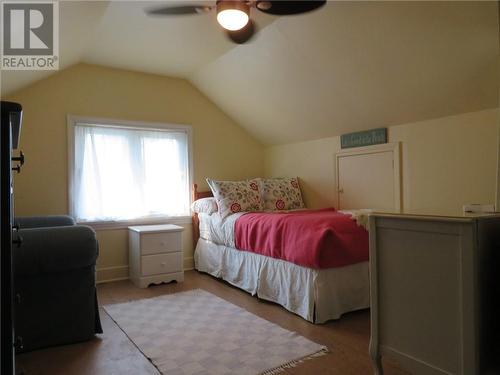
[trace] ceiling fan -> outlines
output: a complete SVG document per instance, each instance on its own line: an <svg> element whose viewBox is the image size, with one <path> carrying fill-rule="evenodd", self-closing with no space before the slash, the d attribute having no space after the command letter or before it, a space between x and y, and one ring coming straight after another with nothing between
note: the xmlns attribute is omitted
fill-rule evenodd
<svg viewBox="0 0 500 375"><path fill-rule="evenodd" d="M256 32L256 26L254 21L250 17L250 10L253 8L265 13L278 16L299 14L308 12L321 7L326 3L326 0L294 0L290 1L278 0L273 1L257 0L217 0L215 5L191 5L169 6L158 7L150 9L145 9L147 14L153 16L176 16L196 14L207 14L214 10L216 11L218 23L225 29L226 34L233 43L241 44L245 43L251 39Z"/></svg>

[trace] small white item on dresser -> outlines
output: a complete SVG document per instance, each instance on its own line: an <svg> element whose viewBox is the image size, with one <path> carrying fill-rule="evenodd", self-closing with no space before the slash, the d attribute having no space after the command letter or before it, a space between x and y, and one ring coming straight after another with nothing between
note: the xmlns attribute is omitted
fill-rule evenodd
<svg viewBox="0 0 500 375"><path fill-rule="evenodd" d="M492 204L465 204L467 205L463 205L463 212L466 213L494 213L495 211L495 206Z"/></svg>
<svg viewBox="0 0 500 375"><path fill-rule="evenodd" d="M184 279L183 264L182 241L182 234L183 228L179 226L170 224L163 225L155 225L133 226L129 227L129 260L130 270L129 275L132 282L137 286L141 288L145 288L152 284L156 284L173 281L182 282Z"/></svg>

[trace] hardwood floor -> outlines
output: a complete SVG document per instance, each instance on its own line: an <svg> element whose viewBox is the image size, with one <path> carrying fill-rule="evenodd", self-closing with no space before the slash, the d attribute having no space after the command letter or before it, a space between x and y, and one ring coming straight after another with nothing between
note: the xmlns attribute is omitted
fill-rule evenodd
<svg viewBox="0 0 500 375"><path fill-rule="evenodd" d="M306 361L294 368L287 369L283 374L313 374L360 375L373 373L368 354L369 330L369 311L363 311L346 314L340 320L321 325L314 325L287 311L278 305L261 300L210 276L189 270L185 275L185 281L178 284L174 283L150 287L146 289L138 289L128 281L122 281L98 285L99 303L103 305L150 297L198 288L203 289L247 310L284 328L298 333L329 348L331 352L325 356ZM101 315L104 334L88 342L35 351L17 356L17 366L27 375L141 375L158 374L157 370L140 352L102 308ZM384 362L385 375L408 374L393 363Z"/></svg>

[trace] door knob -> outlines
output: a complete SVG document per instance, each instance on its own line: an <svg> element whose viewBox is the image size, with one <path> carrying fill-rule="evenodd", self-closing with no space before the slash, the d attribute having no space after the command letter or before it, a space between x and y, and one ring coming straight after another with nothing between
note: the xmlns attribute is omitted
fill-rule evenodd
<svg viewBox="0 0 500 375"><path fill-rule="evenodd" d="M342 194L343 192L344 194L344 189L342 188L341 188L337 191Z"/></svg>

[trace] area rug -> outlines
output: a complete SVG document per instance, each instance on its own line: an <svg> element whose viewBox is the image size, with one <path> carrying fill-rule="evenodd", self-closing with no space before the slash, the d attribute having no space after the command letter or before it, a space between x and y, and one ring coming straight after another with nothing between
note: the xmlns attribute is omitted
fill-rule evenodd
<svg viewBox="0 0 500 375"><path fill-rule="evenodd" d="M104 306L105 310L138 348L156 367L164 375L190 374L239 375L276 374L306 359L310 359L327 353L327 348L263 319L212 294L202 290L197 289L190 291L124 303Z"/></svg>

